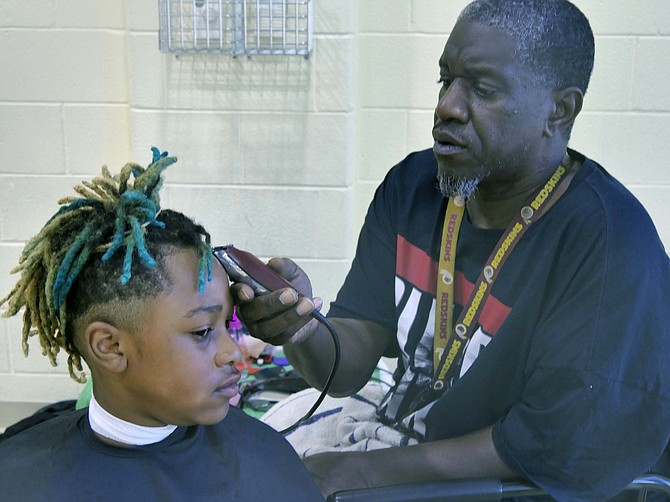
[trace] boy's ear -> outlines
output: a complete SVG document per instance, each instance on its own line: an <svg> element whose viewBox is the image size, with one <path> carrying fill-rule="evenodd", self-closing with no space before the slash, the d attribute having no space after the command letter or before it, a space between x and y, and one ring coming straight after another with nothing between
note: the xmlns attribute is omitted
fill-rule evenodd
<svg viewBox="0 0 670 502"><path fill-rule="evenodd" d="M89 353L93 363L111 372L120 373L126 369L128 362L125 352L128 333L107 322L95 321L88 325L84 334L84 339Z"/></svg>
<svg viewBox="0 0 670 502"><path fill-rule="evenodd" d="M550 115L545 128L545 136L552 137L558 134L567 134L569 133L576 118L582 109L583 103L583 92L577 87L572 86L556 91L553 95L554 100L552 113Z"/></svg>

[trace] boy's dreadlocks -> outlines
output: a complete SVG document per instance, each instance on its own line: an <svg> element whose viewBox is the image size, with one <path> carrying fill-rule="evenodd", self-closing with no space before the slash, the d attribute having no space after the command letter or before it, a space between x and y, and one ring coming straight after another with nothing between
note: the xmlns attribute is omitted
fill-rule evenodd
<svg viewBox="0 0 670 502"><path fill-rule="evenodd" d="M159 191L162 184L162 171L177 160L153 147L153 160L147 168L131 163L125 165L118 176L112 176L104 165L101 176L77 186L74 190L82 197L68 197L59 201L62 207L25 246L17 266L11 273L21 272L20 279L10 293L0 301L0 307L7 302L8 308L5 317L16 315L24 306L22 342L24 354L28 355L28 337L37 335L44 353L55 367L57 355L62 347L68 353L68 369L71 377L79 382L85 381L81 360L82 352L76 347L75 334L80 327L77 321L87 314L91 321L95 318L129 324L134 323L132 312L118 313L118 303L128 304L130 300L156 297L170 287L171 281L163 266L164 257L181 248L195 248L199 255L199 290L203 289L206 281L211 280L211 239L205 229L180 213L160 209ZM114 308L104 308L112 304Z"/></svg>

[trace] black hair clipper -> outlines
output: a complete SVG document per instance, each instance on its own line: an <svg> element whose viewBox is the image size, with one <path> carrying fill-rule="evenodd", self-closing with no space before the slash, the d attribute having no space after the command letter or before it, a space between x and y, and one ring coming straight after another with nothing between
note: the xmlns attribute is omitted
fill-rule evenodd
<svg viewBox="0 0 670 502"><path fill-rule="evenodd" d="M236 248L232 244L213 248L213 254L222 265L232 281L247 284L259 295L266 294L276 290L288 287L297 291L299 296L307 296L275 271L252 254ZM293 430L306 420L310 418L323 401L330 388L340 362L340 345L337 333L330 323L318 310L314 309L311 314L317 321L325 326L331 335L334 345L334 356L333 365L323 388L315 403L305 415L293 424L279 433L286 434Z"/></svg>
<svg viewBox="0 0 670 502"><path fill-rule="evenodd" d="M306 296L302 292L275 271L252 254L237 248L232 245L213 247L213 254L222 265L233 282L240 282L248 285L253 289L256 294L265 294L280 289L287 288L291 288L297 291L300 296Z"/></svg>

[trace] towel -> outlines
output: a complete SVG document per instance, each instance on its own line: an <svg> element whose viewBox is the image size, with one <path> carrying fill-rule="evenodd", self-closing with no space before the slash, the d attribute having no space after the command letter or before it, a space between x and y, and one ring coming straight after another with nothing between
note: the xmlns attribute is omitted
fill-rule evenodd
<svg viewBox="0 0 670 502"><path fill-rule="evenodd" d="M356 394L345 398L326 397L314 414L294 430L286 434L286 438L301 458L327 451L367 451L384 448L417 444L417 440L389 426L382 424L377 420L375 410L386 393L380 382L370 382ZM279 431L290 426L306 414L319 396L319 391L309 388L294 394L276 404L261 417L262 421Z"/></svg>

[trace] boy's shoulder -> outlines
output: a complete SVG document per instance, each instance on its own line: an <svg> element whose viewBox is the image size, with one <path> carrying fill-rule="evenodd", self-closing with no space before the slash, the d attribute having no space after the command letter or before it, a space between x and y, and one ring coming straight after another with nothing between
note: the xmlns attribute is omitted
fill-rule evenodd
<svg viewBox="0 0 670 502"><path fill-rule="evenodd" d="M87 409L73 410L68 409L59 411L48 416L38 413L8 428L5 435L0 436L0 466L10 458L1 454L5 451L12 452L13 458L25 448L29 448L33 456L41 451L53 455L54 451L63 452L72 448L84 447L90 441L88 432L90 428L87 423L80 424L80 420L87 416ZM207 435L215 435L229 444L239 441L248 445L250 440L265 443L285 443L283 437L266 424L248 415L238 408L231 406L226 418L218 424L179 429L203 432ZM164 446L172 441L166 440Z"/></svg>
<svg viewBox="0 0 670 502"><path fill-rule="evenodd" d="M0 443L0 486L4 486L3 501L22 502L29 493L34 500L64 500L72 494L61 493L62 486L75 486L84 499L89 495L101 500L156 500L156 493L172 493L175 500L211 500L214 494L228 493L231 500L242 500L252 492L258 492L261 500L265 497L281 500L301 500L321 500L319 492L302 463L285 438L265 424L232 406L227 416L218 424L180 427L169 437L159 443L136 448L122 448L108 445L94 438L87 419L86 410L67 412L45 422L33 426ZM133 479L131 483L119 485L117 479ZM259 475L268 481L266 485L258 486ZM35 484L36 469L38 469L40 482ZM212 470L219 468L219 476L212 476Z"/></svg>
<svg viewBox="0 0 670 502"><path fill-rule="evenodd" d="M78 424L85 415L87 410L72 410L60 413L50 418L33 424L30 420L38 417L28 417L24 423L15 424L22 430L7 431L12 435L0 437L0 486L4 487L3 500L19 500L18 494L34 494L37 501L46 493L35 481L37 470L49 478L48 472L59 470L57 466L66 464L75 459L87 449L80 432ZM51 483L45 483L52 489Z"/></svg>
<svg viewBox="0 0 670 502"><path fill-rule="evenodd" d="M40 411L29 417L7 428L4 434L0 435L0 466L8 459L1 452L14 450L29 446L35 451L40 446L46 447L52 446L57 442L63 441L64 437L73 434L77 434L77 423L86 413L85 409L76 410L69 404L61 409L51 407L45 411Z"/></svg>
<svg viewBox="0 0 670 502"><path fill-rule="evenodd" d="M296 453L284 436L268 425L256 418L249 415L240 409L232 406L227 415L219 424L204 426L200 426L201 433L206 437L205 443L218 449L220 444L225 444L227 449L235 449L250 453L250 457L254 457L256 452L267 452L282 458L293 460L293 457L298 458Z"/></svg>
<svg viewBox="0 0 670 502"><path fill-rule="evenodd" d="M87 423L80 428L79 421L86 416L87 410L62 409L56 412L51 411L44 413L40 412L8 428L4 434L0 435L0 452L14 450L29 444L34 451L39 448L48 449L58 443L75 440L85 442L81 435L86 436ZM200 426L205 432L229 438L243 436L248 433L253 433L255 437L283 442L280 435L267 425L245 413L241 410L231 406L226 418L220 423L208 426Z"/></svg>
<svg viewBox="0 0 670 502"><path fill-rule="evenodd" d="M265 424L232 406L227 416L218 424L180 427L169 437L159 443L136 448L122 448L108 445L92 437L85 410L69 412L29 428L0 443L0 484L3 488L3 501L22 502L28 493L31 500L69 501L72 494L62 492L64 486L76 487L79 495L106 501L125 500L157 500L158 493L171 493L174 500L210 500L224 492L233 500L243 500L251 493L259 494L259 499L290 500L322 500L319 491L297 455L285 438ZM133 480L119 486L118 479ZM267 481L259 486L259 477ZM35 482L38 470L39 483Z"/></svg>
<svg viewBox="0 0 670 502"><path fill-rule="evenodd" d="M252 430L261 435L268 435L281 440L282 436L268 425L264 423L256 418L249 415L238 407L230 406L228 413L222 421L212 426L205 426L206 428L211 427L225 431L229 434L234 433L239 429Z"/></svg>

